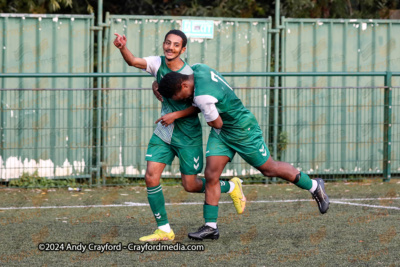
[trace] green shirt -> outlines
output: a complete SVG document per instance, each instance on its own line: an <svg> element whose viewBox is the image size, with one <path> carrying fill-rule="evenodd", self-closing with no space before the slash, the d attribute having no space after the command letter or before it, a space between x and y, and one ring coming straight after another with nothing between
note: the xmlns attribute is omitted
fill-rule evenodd
<svg viewBox="0 0 400 267"><path fill-rule="evenodd" d="M192 66L194 74L195 89L194 90L194 105L198 107L202 112L206 121L209 122L213 121L219 117L220 115L223 122L223 125L221 129L215 129L222 139L228 142L233 142L245 139L252 135L253 132L259 128L258 123L254 115L246 108L244 106L240 99L236 96L232 89L223 77L215 70L203 64L197 64Z"/></svg>
<svg viewBox="0 0 400 267"><path fill-rule="evenodd" d="M165 127L160 122L158 123L154 133L165 142L178 147L202 145L202 134L201 125L197 114L176 120L171 124ZM168 73L172 71L166 64L164 56L153 56L144 58L147 62L147 67L146 71L156 77L158 83L160 83L161 79ZM183 110L191 106L191 104L183 101L175 101L171 99L163 98L161 116L173 112ZM193 72L189 65L185 61L183 67L179 70L177 72L188 75L193 73Z"/></svg>

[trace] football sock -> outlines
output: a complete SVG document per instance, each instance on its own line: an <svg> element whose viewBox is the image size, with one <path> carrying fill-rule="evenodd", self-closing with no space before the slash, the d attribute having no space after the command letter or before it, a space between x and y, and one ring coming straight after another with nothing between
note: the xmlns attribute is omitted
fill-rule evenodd
<svg viewBox="0 0 400 267"><path fill-rule="evenodd" d="M202 188L200 192L200 193L204 193L205 192L206 180L205 178L200 178L201 181L202 179L203 185L202 183Z"/></svg>
<svg viewBox="0 0 400 267"><path fill-rule="evenodd" d="M217 223L212 222L208 222L204 224L211 227L214 229L217 229Z"/></svg>
<svg viewBox="0 0 400 267"><path fill-rule="evenodd" d="M221 191L221 193L231 193L227 191L233 190L234 186L234 184L232 182L220 181ZM200 178L200 181L201 179L203 183L202 188L200 192L203 193L205 192L205 186L206 182L205 178Z"/></svg>
<svg viewBox="0 0 400 267"><path fill-rule="evenodd" d="M317 181L316 181L312 179L312 187L309 191L310 193L314 193L314 192L316 189L318 185Z"/></svg>
<svg viewBox="0 0 400 267"><path fill-rule="evenodd" d="M235 188L235 184L233 182L229 181L229 191L227 191L227 193L231 193L234 189ZM222 188L221 186L221 190L222 192Z"/></svg>
<svg viewBox="0 0 400 267"><path fill-rule="evenodd" d="M169 224L168 222L168 224L160 226L158 226L159 229L167 233L171 232L171 228Z"/></svg>
<svg viewBox="0 0 400 267"><path fill-rule="evenodd" d="M147 187L148 199L150 206L156 220L157 224L157 226L161 226L165 225L169 223L168 220L166 211L165 206L165 200L163 194L161 185L159 185L155 187Z"/></svg>
<svg viewBox="0 0 400 267"><path fill-rule="evenodd" d="M235 187L234 183L225 181L220 181L221 189L221 193L229 193L229 192L231 189L231 187L233 191L234 185Z"/></svg>
<svg viewBox="0 0 400 267"><path fill-rule="evenodd" d="M313 183L309 176L306 174L302 172L300 172L296 177L294 183L297 186L303 189L310 190L312 187Z"/></svg>
<svg viewBox="0 0 400 267"><path fill-rule="evenodd" d="M205 203L203 206L203 214L205 221L206 224L210 222L212 223L216 223L217 222L218 214L218 206L215 206L209 205Z"/></svg>

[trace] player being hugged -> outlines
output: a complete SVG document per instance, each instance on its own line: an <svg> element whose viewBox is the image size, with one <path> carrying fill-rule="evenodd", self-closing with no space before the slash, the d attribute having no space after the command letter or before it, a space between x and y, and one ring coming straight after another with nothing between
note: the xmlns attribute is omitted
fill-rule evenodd
<svg viewBox="0 0 400 267"><path fill-rule="evenodd" d="M259 170L264 175L270 177L279 177L294 184L302 189L308 190L316 201L320 212L325 214L329 207L329 200L324 188L324 182L321 178L311 179L306 173L300 172L289 163L274 161L263 138L262 132L255 117L249 110L245 108L241 101L235 94L230 86L222 76L215 70L203 64L192 65L193 74L187 75L176 73L170 73L164 76L159 85L159 93L165 98L169 98L178 101L193 99L193 105L201 110L208 125L212 127L207 144L205 176L206 180L205 202L203 210L205 225L201 226L197 232L189 233L189 238L197 240L210 239L219 239L219 233L217 225L218 211L218 205L220 197L219 184L219 178L226 164L233 159L236 152L248 163Z"/></svg>
<svg viewBox="0 0 400 267"><path fill-rule="evenodd" d="M158 228L152 235L141 237L139 241L151 241L174 240L175 235L168 221L163 192L160 183L161 175L166 165L170 165L176 155L179 159L183 187L186 191L204 193L206 184L205 179L198 178L196 174L201 173L203 165L202 129L197 115L199 111L189 103L170 99L163 99L157 91L160 80L168 73L173 72L185 74L193 74L191 67L179 57L186 51L187 37L181 30L171 30L165 36L163 44L164 56L151 56L143 58L135 57L126 46L127 38L116 33L114 44L120 51L128 65L145 70L157 79L153 84L153 92L162 103L161 117L156 121L157 126L150 140L146 155L147 167L145 177L149 203L157 224ZM241 182L238 178L234 178L228 183L222 182L220 192L229 193L232 198L238 213L243 213L245 202L241 193Z"/></svg>

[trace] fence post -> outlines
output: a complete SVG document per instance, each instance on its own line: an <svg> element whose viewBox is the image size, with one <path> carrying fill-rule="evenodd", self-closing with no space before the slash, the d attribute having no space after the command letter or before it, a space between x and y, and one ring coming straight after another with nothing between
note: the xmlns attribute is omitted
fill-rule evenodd
<svg viewBox="0 0 400 267"><path fill-rule="evenodd" d="M384 154L383 155L383 181L387 182L390 181L391 175L391 147L392 139L391 141L392 118L392 86L391 82L392 78L392 72L388 71L385 76L385 81L384 104L384 135L383 150Z"/></svg>
<svg viewBox="0 0 400 267"><path fill-rule="evenodd" d="M273 157L278 161L278 147L279 131L278 127L279 123L279 118L278 114L279 110L279 76L274 76L274 120L273 143ZM276 0L275 3L275 29L278 29L274 36L275 45L274 50L274 72L277 73L279 72L280 48L279 49L280 41L280 36L281 32L279 28L280 28L280 0ZM276 182L276 177L273 177L272 181Z"/></svg>
<svg viewBox="0 0 400 267"><path fill-rule="evenodd" d="M96 147L96 170L97 168L96 177L96 182L97 186L100 186L101 173L102 169L101 162L101 153L102 149L101 145L101 138L103 129L102 128L102 97L102 82L103 78L98 76L97 81L97 116ZM103 52L102 49L103 33L103 29L104 28L100 27L97 33L97 72L102 74L102 63L103 59L102 56ZM103 22L103 0L98 0L97 26L101 26ZM105 184L105 180L103 177L103 185Z"/></svg>

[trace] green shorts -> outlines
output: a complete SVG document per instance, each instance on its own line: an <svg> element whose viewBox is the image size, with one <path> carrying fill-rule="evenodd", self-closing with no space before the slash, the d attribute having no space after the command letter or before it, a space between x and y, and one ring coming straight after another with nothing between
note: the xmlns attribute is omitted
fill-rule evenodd
<svg viewBox="0 0 400 267"><path fill-rule="evenodd" d="M168 144L161 140L158 136L153 133L148 146L146 154L146 161L150 161L164 163L170 166L176 155L179 159L180 165L180 173L187 175L192 175L197 174L201 172L203 168L203 150L202 145L196 146L178 147Z"/></svg>
<svg viewBox="0 0 400 267"><path fill-rule="evenodd" d="M227 156L232 160L236 152L248 163L254 167L258 167L264 164L268 160L270 153L262 135L262 131L258 127L252 134L248 139L243 140L239 141L235 140L231 141L226 141L222 139L220 135L216 133L216 131L212 128L207 144L206 157L211 156Z"/></svg>

